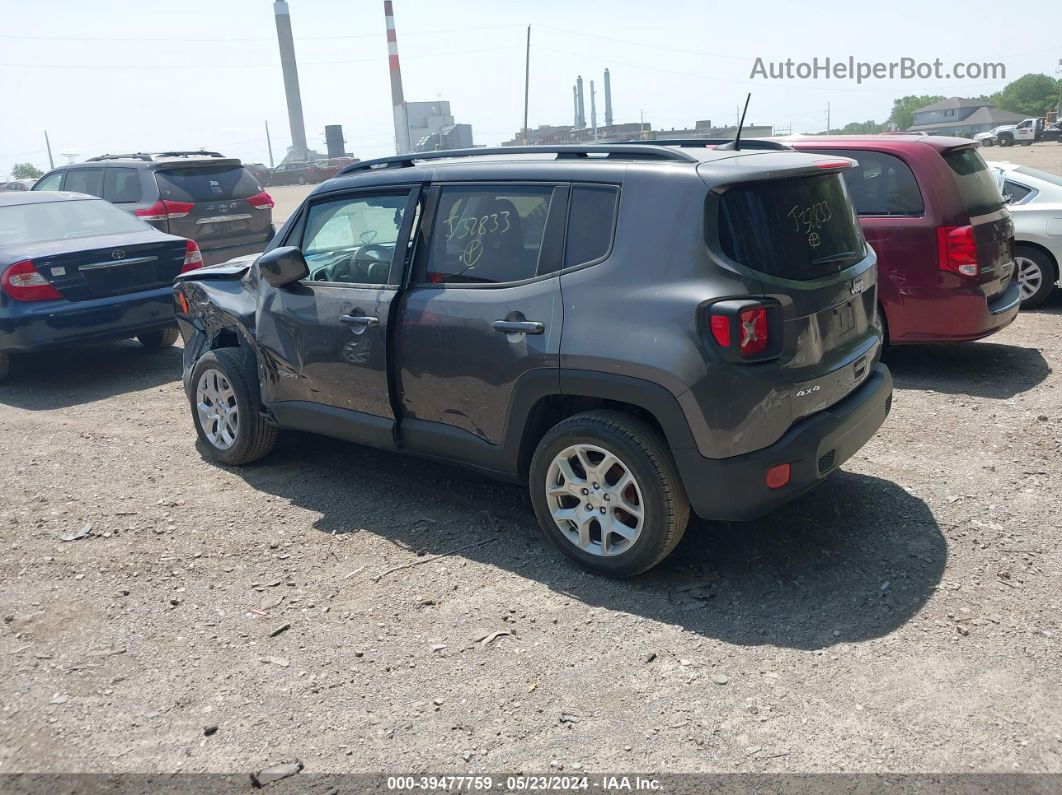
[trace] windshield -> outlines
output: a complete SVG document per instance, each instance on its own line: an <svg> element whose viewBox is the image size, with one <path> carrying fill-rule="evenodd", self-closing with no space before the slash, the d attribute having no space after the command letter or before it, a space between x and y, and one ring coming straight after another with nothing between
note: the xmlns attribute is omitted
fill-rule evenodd
<svg viewBox="0 0 1062 795"><path fill-rule="evenodd" d="M25 204L0 207L0 245L35 243L51 240L66 239L114 234L141 232L151 228L146 223L103 200L75 200Z"/></svg>
<svg viewBox="0 0 1062 795"><path fill-rule="evenodd" d="M866 253L863 235L840 173L738 185L727 189L722 198L720 218L720 242L727 256L755 270L792 279L810 279L837 272L862 260Z"/></svg>

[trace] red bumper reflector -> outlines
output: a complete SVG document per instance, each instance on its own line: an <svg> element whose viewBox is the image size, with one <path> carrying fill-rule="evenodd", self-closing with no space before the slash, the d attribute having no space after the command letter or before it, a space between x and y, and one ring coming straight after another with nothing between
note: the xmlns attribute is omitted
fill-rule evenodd
<svg viewBox="0 0 1062 795"><path fill-rule="evenodd" d="M766 484L769 488L774 489L782 488L790 482L791 470L789 462L784 464L776 465L768 469L766 475Z"/></svg>

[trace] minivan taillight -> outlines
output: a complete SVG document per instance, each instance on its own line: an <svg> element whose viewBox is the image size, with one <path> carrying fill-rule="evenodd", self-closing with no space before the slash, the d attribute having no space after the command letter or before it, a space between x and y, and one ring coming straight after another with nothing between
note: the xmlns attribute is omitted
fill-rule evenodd
<svg viewBox="0 0 1062 795"><path fill-rule="evenodd" d="M955 227L943 226L937 228L938 246L938 265L940 269L957 273L964 276L977 277L979 270L974 226L967 225Z"/></svg>
<svg viewBox="0 0 1062 795"><path fill-rule="evenodd" d="M754 300L739 301L725 301L714 304L709 308L709 330L715 342L732 360L761 359L780 352L780 342L773 338L771 316L777 311L777 307L770 307Z"/></svg>
<svg viewBox="0 0 1062 795"><path fill-rule="evenodd" d="M257 209L271 209L275 207L275 203L269 193L265 191L259 193L247 198L246 201Z"/></svg>
<svg viewBox="0 0 1062 795"><path fill-rule="evenodd" d="M184 262L180 272L182 273L200 268L204 266L204 261L199 248L195 242L191 240L186 240L186 248Z"/></svg>
<svg viewBox="0 0 1062 795"><path fill-rule="evenodd" d="M191 202L180 202L168 200L159 200L149 207L135 210L132 213L146 221L157 221L177 219L187 216L196 205Z"/></svg>
<svg viewBox="0 0 1062 795"><path fill-rule="evenodd" d="M61 300L62 296L50 282L41 274L37 270L31 260L24 260L16 263L7 268L0 277L0 284L4 293L14 300L22 302L34 302L56 300Z"/></svg>

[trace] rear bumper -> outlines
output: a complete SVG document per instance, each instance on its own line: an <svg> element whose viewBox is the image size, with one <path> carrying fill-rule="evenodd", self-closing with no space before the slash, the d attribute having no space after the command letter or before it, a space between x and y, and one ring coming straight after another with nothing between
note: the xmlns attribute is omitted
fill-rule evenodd
<svg viewBox="0 0 1062 795"><path fill-rule="evenodd" d="M886 306L890 332L890 343L897 344L927 342L971 341L983 338L1003 329L1016 318L1021 305L1020 288L1014 279L1001 294L988 301L976 287L961 290L942 288L919 289L904 293L901 306L895 307Z"/></svg>
<svg viewBox="0 0 1062 795"><path fill-rule="evenodd" d="M200 247L205 266L222 263L237 257L261 254L272 239L272 234L260 240L252 243L212 247Z"/></svg>
<svg viewBox="0 0 1062 795"><path fill-rule="evenodd" d="M885 420L891 407L893 379L886 365L878 364L866 382L850 395L827 409L794 424L786 434L774 444L755 452L724 459L703 458L696 450L673 450L692 508L702 518L714 520L743 521L759 518L815 486L856 452L875 434ZM789 484L774 490L766 486L765 476L769 467L789 462L791 474Z"/></svg>
<svg viewBox="0 0 1062 795"><path fill-rule="evenodd" d="M143 333L175 326L172 287L163 287L148 291L78 302L61 301L22 303L5 299L0 309L0 352L25 352L63 346L71 344L133 337Z"/></svg>

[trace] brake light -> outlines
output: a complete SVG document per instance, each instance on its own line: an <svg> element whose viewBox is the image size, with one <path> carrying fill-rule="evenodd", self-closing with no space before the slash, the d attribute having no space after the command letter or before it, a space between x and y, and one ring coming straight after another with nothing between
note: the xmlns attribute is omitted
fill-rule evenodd
<svg viewBox="0 0 1062 795"><path fill-rule="evenodd" d="M168 200L159 200L149 207L135 210L133 214L147 221L157 221L177 219L187 216L196 205L191 202L180 202Z"/></svg>
<svg viewBox="0 0 1062 795"><path fill-rule="evenodd" d="M739 352L743 357L747 357L762 354L768 347L768 334L767 311L764 307L743 310L739 314Z"/></svg>
<svg viewBox="0 0 1062 795"><path fill-rule="evenodd" d="M938 246L938 267L942 270L958 273L965 276L976 277L979 272L974 227L969 225L958 227L952 227L942 226L937 228Z"/></svg>
<svg viewBox="0 0 1062 795"><path fill-rule="evenodd" d="M50 282L41 274L37 270L31 260L23 260L12 265L6 269L0 278L0 284L4 293L14 300L24 302L31 302L55 300L61 300L62 296Z"/></svg>
<svg viewBox="0 0 1062 795"><path fill-rule="evenodd" d="M814 164L816 168L827 170L830 169L835 169L848 168L854 166L851 160L825 160L823 161L818 161Z"/></svg>
<svg viewBox="0 0 1062 795"><path fill-rule="evenodd" d="M186 249L184 261L180 272L182 273L200 268L204 266L204 261L200 251L196 243L191 240L186 240Z"/></svg>
<svg viewBox="0 0 1062 795"><path fill-rule="evenodd" d="M730 347L731 342L730 331L730 320L727 316L715 315L710 318L710 329L714 339L721 347Z"/></svg>
<svg viewBox="0 0 1062 795"><path fill-rule="evenodd" d="M275 202L267 191L263 191L248 198L247 197L247 202L257 209L271 209L275 207Z"/></svg>

